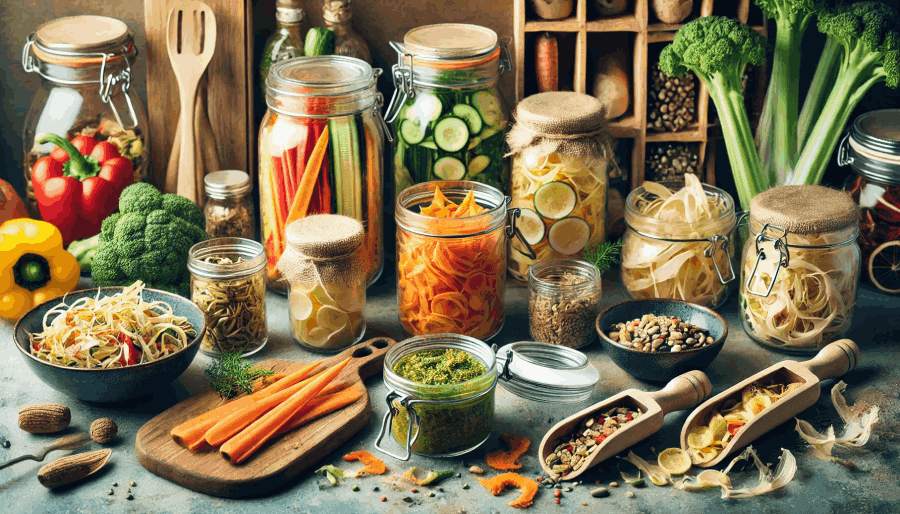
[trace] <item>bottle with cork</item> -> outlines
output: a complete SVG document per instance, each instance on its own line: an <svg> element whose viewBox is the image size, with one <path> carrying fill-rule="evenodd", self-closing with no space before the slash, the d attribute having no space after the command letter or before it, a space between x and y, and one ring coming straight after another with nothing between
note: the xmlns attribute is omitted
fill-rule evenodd
<svg viewBox="0 0 900 514"><path fill-rule="evenodd" d="M267 40L264 47L260 68L261 90L265 92L265 84L269 69L273 64L282 60L303 56L303 46L306 29L304 22L306 18L302 5L299 0L276 0L276 19L277 27L275 31Z"/></svg>
<svg viewBox="0 0 900 514"><path fill-rule="evenodd" d="M358 58L372 65L371 52L367 44L360 35L355 32L352 26L352 9L351 0L326 0L323 4L323 17L326 27L332 30L335 35L335 47L334 54Z"/></svg>

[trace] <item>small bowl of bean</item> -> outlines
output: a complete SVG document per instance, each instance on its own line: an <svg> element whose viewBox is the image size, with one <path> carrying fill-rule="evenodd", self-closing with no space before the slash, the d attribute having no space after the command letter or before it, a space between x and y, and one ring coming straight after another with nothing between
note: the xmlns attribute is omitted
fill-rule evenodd
<svg viewBox="0 0 900 514"><path fill-rule="evenodd" d="M704 369L715 359L723 347L728 331L727 321L709 308L680 300L668 299L642 299L625 301L609 306L598 315L595 326L604 349L615 364L634 377L647 382L665 382L688 371Z"/></svg>

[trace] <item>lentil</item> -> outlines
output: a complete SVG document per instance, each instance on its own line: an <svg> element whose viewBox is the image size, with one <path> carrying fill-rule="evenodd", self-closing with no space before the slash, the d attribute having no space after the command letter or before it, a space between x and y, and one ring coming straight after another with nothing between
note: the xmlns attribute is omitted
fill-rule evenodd
<svg viewBox="0 0 900 514"><path fill-rule="evenodd" d="M609 338L618 343L633 350L646 353L679 352L700 349L713 344L714 340L707 330L685 322L675 316L657 316L653 314L645 314L641 318L622 323L618 323L610 327L607 334Z"/></svg>

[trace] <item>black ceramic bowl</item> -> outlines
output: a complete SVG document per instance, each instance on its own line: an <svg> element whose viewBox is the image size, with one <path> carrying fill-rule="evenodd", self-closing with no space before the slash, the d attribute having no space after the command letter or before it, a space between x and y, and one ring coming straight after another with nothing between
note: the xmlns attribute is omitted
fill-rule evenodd
<svg viewBox="0 0 900 514"><path fill-rule="evenodd" d="M144 288L143 297L148 302L163 301L171 306L175 315L187 318L197 333L185 349L154 362L112 369L86 369L59 366L37 358L30 353L30 338L28 334L43 331L43 316L63 299L57 298L36 306L25 314L17 323L14 330L15 343L30 369L50 387L80 400L98 403L113 403L150 394L179 377L188 367L198 352L205 329L205 320L201 310L190 300L167 292ZM67 304L86 297L95 297L98 291L94 289L71 292L64 298ZM100 288L101 296L109 296L122 291L122 287Z"/></svg>
<svg viewBox="0 0 900 514"><path fill-rule="evenodd" d="M647 382L666 382L679 375L692 370L703 370L713 361L722 349L728 332L727 323L720 315L708 308L680 300L664 299L627 300L610 306L599 314L595 327L605 351L616 365L634 377ZM607 332L614 324L641 318L645 314L653 314L659 316L675 316L686 322L708 330L710 335L714 339L714 343L704 348L679 352L646 353L626 347L608 337Z"/></svg>

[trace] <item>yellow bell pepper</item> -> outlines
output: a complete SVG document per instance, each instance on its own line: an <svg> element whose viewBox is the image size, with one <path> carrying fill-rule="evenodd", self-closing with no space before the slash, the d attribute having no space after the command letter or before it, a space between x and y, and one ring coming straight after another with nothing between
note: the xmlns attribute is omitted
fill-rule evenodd
<svg viewBox="0 0 900 514"><path fill-rule="evenodd" d="M8 220L0 226L0 317L16 321L34 306L72 291L77 284L80 274L80 267L75 257L64 249L61 233L55 226L47 222L23 218Z"/></svg>

